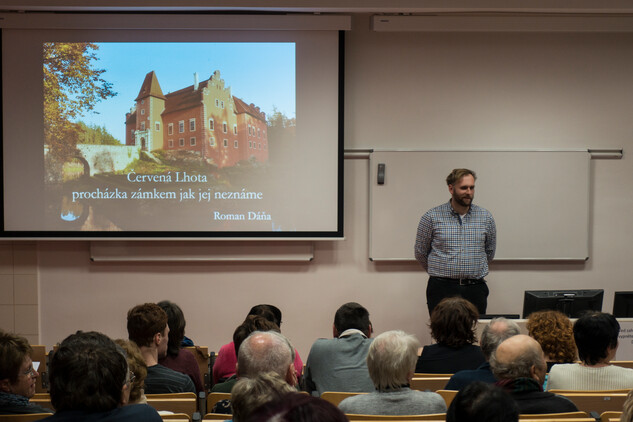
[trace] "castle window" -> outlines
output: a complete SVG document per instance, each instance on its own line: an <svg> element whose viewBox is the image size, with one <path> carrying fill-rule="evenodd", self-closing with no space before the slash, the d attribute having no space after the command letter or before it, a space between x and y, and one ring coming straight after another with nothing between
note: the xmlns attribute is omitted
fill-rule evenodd
<svg viewBox="0 0 633 422"><path fill-rule="evenodd" d="M214 130L214 119L210 118L212 119L209 119L209 128L210 130Z"/></svg>
<svg viewBox="0 0 633 422"><path fill-rule="evenodd" d="M180 147L184 147L185 146L185 142L184 138L179 138L179 145Z"/></svg>
<svg viewBox="0 0 633 422"><path fill-rule="evenodd" d="M257 136L260 137L261 137L261 135L260 128L257 128Z"/></svg>
<svg viewBox="0 0 633 422"><path fill-rule="evenodd" d="M184 120L182 120L178 122L179 128L179 133L184 133Z"/></svg>
<svg viewBox="0 0 633 422"><path fill-rule="evenodd" d="M195 131L196 129L196 123L195 118L193 118L189 120L189 130L191 131Z"/></svg>
<svg viewBox="0 0 633 422"><path fill-rule="evenodd" d="M210 137L209 140L209 145L213 147L214 145L215 147L215 141L214 137Z"/></svg>
<svg viewBox="0 0 633 422"><path fill-rule="evenodd" d="M169 123L168 126L168 135L173 135L173 123Z"/></svg>
<svg viewBox="0 0 633 422"><path fill-rule="evenodd" d="M228 147L228 139L224 139L223 142L224 147Z"/></svg>
<svg viewBox="0 0 633 422"><path fill-rule="evenodd" d="M225 122L223 122L223 133L227 133L228 131L227 127L227 123Z"/></svg>
<svg viewBox="0 0 633 422"><path fill-rule="evenodd" d="M261 150L261 143L258 144L258 149Z"/></svg>
<svg viewBox="0 0 633 422"><path fill-rule="evenodd" d="M252 148L252 141L249 141L249 148L253 149Z"/></svg>
<svg viewBox="0 0 633 422"><path fill-rule="evenodd" d="M174 145L173 140L174 139L169 139L168 142L168 146L169 148L173 148Z"/></svg>
<svg viewBox="0 0 633 422"><path fill-rule="evenodd" d="M251 135L252 135L252 131L250 123L248 126L248 134Z"/></svg>
<svg viewBox="0 0 633 422"><path fill-rule="evenodd" d="M196 137L191 137L190 140L190 146L195 146L196 144Z"/></svg>
<svg viewBox="0 0 633 422"><path fill-rule="evenodd" d="M215 99L215 106L218 107L219 107L219 100L217 99Z"/></svg>
<svg viewBox="0 0 633 422"><path fill-rule="evenodd" d="M160 131L160 122L155 122L155 129L156 131Z"/></svg>
<svg viewBox="0 0 633 422"><path fill-rule="evenodd" d="M238 132L237 125L234 124L233 127L233 131L236 136Z"/></svg>
<svg viewBox="0 0 633 422"><path fill-rule="evenodd" d="M145 130L145 123L143 120L141 123L141 130Z"/></svg>
<svg viewBox="0 0 633 422"><path fill-rule="evenodd" d="M141 109L141 115L145 115L145 109Z"/></svg>
<svg viewBox="0 0 633 422"><path fill-rule="evenodd" d="M238 140L234 140L234 148L238 148Z"/></svg>
<svg viewBox="0 0 633 422"><path fill-rule="evenodd" d="M221 101L221 108L224 109L224 101Z"/></svg>

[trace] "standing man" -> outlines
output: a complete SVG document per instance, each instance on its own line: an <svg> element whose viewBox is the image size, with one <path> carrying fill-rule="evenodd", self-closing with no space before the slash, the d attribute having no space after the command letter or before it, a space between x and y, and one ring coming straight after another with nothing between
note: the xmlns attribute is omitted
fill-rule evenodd
<svg viewBox="0 0 633 422"><path fill-rule="evenodd" d="M415 248L415 257L429 274L427 289L427 303L430 315L436 305L445 297L460 296L472 302L477 308L480 314L485 314L489 291L484 278L488 273L488 264L493 260L496 247L496 226L491 213L485 209L472 204L474 196L476 174L470 169L454 169L448 176L446 180L451 197L450 201L427 211L422 217L418 227Z"/></svg>

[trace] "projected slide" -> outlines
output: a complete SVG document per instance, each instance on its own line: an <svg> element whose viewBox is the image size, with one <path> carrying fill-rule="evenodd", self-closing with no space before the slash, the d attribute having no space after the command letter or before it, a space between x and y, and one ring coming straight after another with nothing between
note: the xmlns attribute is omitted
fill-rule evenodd
<svg viewBox="0 0 633 422"><path fill-rule="evenodd" d="M298 231L297 221L279 200L286 185L283 181L294 166L288 153L296 148L296 48L293 42L251 43L44 42L43 47L43 98L45 205L45 225L48 230L105 231L169 230L175 231Z"/></svg>

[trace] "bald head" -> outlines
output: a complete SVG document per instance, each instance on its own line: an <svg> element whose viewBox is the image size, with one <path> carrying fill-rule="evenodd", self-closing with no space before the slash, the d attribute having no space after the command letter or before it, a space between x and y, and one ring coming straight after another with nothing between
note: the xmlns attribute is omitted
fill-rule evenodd
<svg viewBox="0 0 633 422"><path fill-rule="evenodd" d="M540 345L537 341L526 335L520 334L511 337L501 342L494 353L491 356L490 362L493 373L497 379L501 380L508 379L513 379L525 377L534 379L543 384L546 368L546 364L544 355Z"/></svg>
<svg viewBox="0 0 633 422"><path fill-rule="evenodd" d="M281 334L273 331L255 331L249 335L239 348L238 357L237 374L241 377L252 377L265 372L273 372L286 379L289 384L295 385L297 381L294 369L294 349L287 338Z"/></svg>
<svg viewBox="0 0 633 422"><path fill-rule="evenodd" d="M520 329L517 323L502 317L498 317L491 320L489 324L485 326L482 332L480 343L482 352L486 360L490 360L491 354L495 351L499 344L510 337L520 334Z"/></svg>

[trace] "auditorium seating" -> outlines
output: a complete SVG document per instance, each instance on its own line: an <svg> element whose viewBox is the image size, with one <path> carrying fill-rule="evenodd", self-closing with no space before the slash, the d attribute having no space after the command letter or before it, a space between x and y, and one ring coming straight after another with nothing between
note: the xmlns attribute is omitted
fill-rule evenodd
<svg viewBox="0 0 633 422"><path fill-rule="evenodd" d="M38 421L49 416L53 416L53 413L39 413L35 414L31 414L9 415L0 415L0 422L29 422Z"/></svg>
<svg viewBox="0 0 633 422"><path fill-rule="evenodd" d="M32 351L31 358L33 362L39 362L39 366L37 370L39 376L36 381L36 393L44 393L48 392L48 368L47 361L48 357L46 351L46 347L43 345L31 345Z"/></svg>
<svg viewBox="0 0 633 422"><path fill-rule="evenodd" d="M426 422L431 421L446 421L446 413L440 413L438 414L414 415L378 415L356 414L346 414L347 418L351 421L409 421L407 422L424 421Z"/></svg>
<svg viewBox="0 0 633 422"><path fill-rule="evenodd" d="M192 420L190 416L184 413L174 413L172 414L162 414L160 415L163 420L163 421L176 422L191 422L191 419Z"/></svg>
<svg viewBox="0 0 633 422"><path fill-rule="evenodd" d="M231 394L229 393L212 392L207 395L206 404L206 412L211 413L211 412L213 408L216 403L222 400L230 400L231 398Z"/></svg>
<svg viewBox="0 0 633 422"><path fill-rule="evenodd" d="M368 393L348 392L322 392L321 398L337 406L338 406L341 401L348 397L354 396L360 394L366 394Z"/></svg>
<svg viewBox="0 0 633 422"><path fill-rule="evenodd" d="M183 413L193 418L195 413L197 413L197 401L196 394L188 392L189 393L176 393L154 394L147 394L147 404L159 411L163 410L175 413Z"/></svg>
<svg viewBox="0 0 633 422"><path fill-rule="evenodd" d="M628 394L628 390L624 392L598 391L562 391L553 391L570 399L576 406L580 410L588 413L593 412L600 414L607 411L617 411L622 409Z"/></svg>
<svg viewBox="0 0 633 422"><path fill-rule="evenodd" d="M533 420L550 419L569 419L586 418L590 418L590 416L587 412L581 411L574 412L555 413L541 414L520 414L520 420L529 419Z"/></svg>
<svg viewBox="0 0 633 422"><path fill-rule="evenodd" d="M458 391L456 390L438 390L435 392L439 394L443 397L447 407L448 408L456 395Z"/></svg>
<svg viewBox="0 0 633 422"><path fill-rule="evenodd" d="M200 370L202 382L203 382L205 392L209 392L211 385L211 356L208 351L208 346L192 346L190 347L185 347L185 349L189 350L193 355L196 359Z"/></svg>
<svg viewBox="0 0 633 422"><path fill-rule="evenodd" d="M450 376L437 376L433 377L414 377L410 383L411 389L422 391L435 391L443 389L446 385L450 379Z"/></svg>

